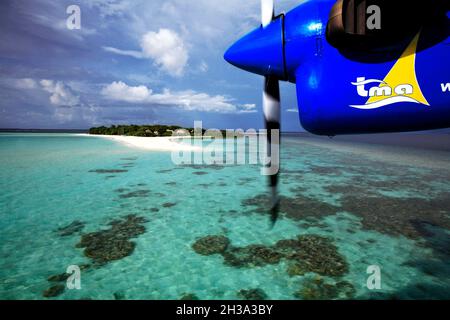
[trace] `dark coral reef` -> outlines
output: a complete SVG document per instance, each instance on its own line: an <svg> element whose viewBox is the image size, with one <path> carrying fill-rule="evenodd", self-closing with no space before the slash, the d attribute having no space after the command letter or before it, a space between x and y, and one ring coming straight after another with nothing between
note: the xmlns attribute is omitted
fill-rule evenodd
<svg viewBox="0 0 450 320"><path fill-rule="evenodd" d="M62 294L65 290L65 286L61 284L57 284L59 285L55 285L47 289L43 292L43 297L47 298L51 298L56 297Z"/></svg>
<svg viewBox="0 0 450 320"><path fill-rule="evenodd" d="M253 288L255 289L243 289L238 291L237 296L242 299L247 300L265 300L267 299L267 295L262 289L258 288Z"/></svg>
<svg viewBox="0 0 450 320"><path fill-rule="evenodd" d="M280 240L274 246L269 246L254 244L243 247L236 247L231 245L229 239L221 235L212 235L198 239L192 246L195 252L204 255L220 254L224 259L224 264L238 268L248 268L261 266L278 264L282 260L286 260L289 265L287 272L291 276L304 274L310 272L325 276L342 276L348 272L348 264L343 256L339 253L337 248L330 239L315 235L301 235L294 239Z"/></svg>
<svg viewBox="0 0 450 320"><path fill-rule="evenodd" d="M307 278L302 282L300 290L294 293L294 297L305 300L321 300L344 299L353 299L356 293L354 286L348 281L338 281L334 283L327 283L324 279L320 277L314 278Z"/></svg>
<svg viewBox="0 0 450 320"><path fill-rule="evenodd" d="M102 265L112 261L121 259L132 254L135 248L135 243L129 240L145 233L146 229L143 224L147 222L145 218L134 215L129 215L121 219L114 220L108 224L111 228L82 235L81 240L77 245L78 248L85 248L84 251L85 256L93 260L94 263Z"/></svg>
<svg viewBox="0 0 450 320"><path fill-rule="evenodd" d="M205 255L206 256L216 254L220 254L224 253L228 246L230 242L228 238L224 236L207 236L196 241L192 246L193 250L197 253L201 255Z"/></svg>
<svg viewBox="0 0 450 320"><path fill-rule="evenodd" d="M394 236L401 235L411 239L421 239L421 228L417 221L421 221L426 224L434 225L450 230L450 192L442 192L431 196L431 191L425 192L429 197L414 196L395 197L380 193L382 191L387 192L389 188L380 191L367 181L363 183L356 179L351 183L344 185L329 185L323 189L339 197L339 205L334 205L303 195L301 190L291 190L297 191L294 197L280 196L280 211L283 216L297 221L310 219L315 220L341 212L348 212L361 218L362 227L367 230L372 230ZM268 214L270 206L270 197L261 194L254 197L242 200L242 205L246 208L248 213ZM391 182L377 182L388 187Z"/></svg>
<svg viewBox="0 0 450 320"><path fill-rule="evenodd" d="M288 269L288 272L291 276L296 275L301 275L308 272L313 272L325 276L342 276L348 272L348 265L344 257L340 255L337 248L328 237L327 238L315 235L302 235L293 240L281 240L275 245L291 263Z"/></svg>
<svg viewBox="0 0 450 320"><path fill-rule="evenodd" d="M180 300L192 301L196 300L200 300L198 296L196 294L192 293L185 293L181 296Z"/></svg>
<svg viewBox="0 0 450 320"><path fill-rule="evenodd" d="M81 221L77 220L76 220L72 222L72 223L68 225L57 229L57 234L58 232L59 236L64 237L71 236L82 231L84 229L85 225L85 223Z"/></svg>
<svg viewBox="0 0 450 320"><path fill-rule="evenodd" d="M91 173L106 174L122 173L124 173L128 172L128 170L114 169L94 169L96 170L92 170L88 171Z"/></svg>
<svg viewBox="0 0 450 320"><path fill-rule="evenodd" d="M339 207L305 196L299 193L294 198L283 196L280 197L280 212L284 214L288 218L299 220L311 217L316 218L336 214L340 209ZM255 213L266 214L270 205L270 199L267 195L261 194L252 198L244 199L241 204L246 207L253 207L250 211Z"/></svg>
<svg viewBox="0 0 450 320"><path fill-rule="evenodd" d="M132 191L120 194L119 197L119 198L123 199L138 198L145 198L149 196L150 195L150 191L148 190L135 190L137 191Z"/></svg>

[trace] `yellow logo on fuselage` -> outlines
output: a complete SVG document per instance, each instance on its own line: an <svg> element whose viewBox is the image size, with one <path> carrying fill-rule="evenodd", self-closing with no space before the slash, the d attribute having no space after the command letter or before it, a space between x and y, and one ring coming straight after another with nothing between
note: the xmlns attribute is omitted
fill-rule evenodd
<svg viewBox="0 0 450 320"><path fill-rule="evenodd" d="M420 31L414 38L390 71L383 81L372 79L366 80L366 77L358 77L356 82L351 83L357 87L357 91L360 96L369 98L364 105L351 105L350 107L361 109L374 109L400 102L409 102L421 104L429 106L429 104L422 92L416 76L415 65L417 45L420 35ZM379 87L372 87L367 91L365 85L371 83L379 83Z"/></svg>

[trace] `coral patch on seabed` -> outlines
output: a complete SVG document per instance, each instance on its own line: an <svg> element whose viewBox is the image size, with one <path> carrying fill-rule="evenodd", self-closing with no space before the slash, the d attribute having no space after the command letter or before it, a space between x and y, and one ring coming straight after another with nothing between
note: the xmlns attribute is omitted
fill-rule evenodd
<svg viewBox="0 0 450 320"><path fill-rule="evenodd" d="M249 267L262 266L270 264L276 264L280 262L282 255L276 251L271 248L261 245L251 245L244 247L230 247L227 251L223 253L224 261L225 264L230 266L239 268L244 267Z"/></svg>
<svg viewBox="0 0 450 320"><path fill-rule="evenodd" d="M224 264L238 268L249 268L268 265L278 264L283 259L289 262L289 266L287 271L290 276L301 275L311 272L326 276L342 276L348 272L348 264L344 257L339 253L337 248L330 239L315 235L301 235L294 239L280 240L273 246L267 246L255 244L244 247L235 247L231 245L229 239L224 236L215 236L211 235L197 240L192 246L195 252L204 255L222 254L224 260Z"/></svg>
<svg viewBox="0 0 450 320"><path fill-rule="evenodd" d="M223 170L225 167L225 165L212 164L210 165L204 164L206 165L182 165L177 167L182 168L188 168L196 170L204 170L208 169L217 170Z"/></svg>
<svg viewBox="0 0 450 320"><path fill-rule="evenodd" d="M201 175L206 175L209 173L204 171L199 171L197 172L193 172L194 175L203 176Z"/></svg>
<svg viewBox="0 0 450 320"><path fill-rule="evenodd" d="M396 236L402 235L411 239L418 239L422 237L420 225L424 223L441 227L450 230L450 193L441 193L429 199L417 197L391 197L383 195L369 188L363 188L355 182L351 185L334 185L326 186L325 190L333 194L341 194L340 206L334 205L305 196L298 192L295 198L280 196L280 214L286 217L298 221L310 218L316 219L327 216L333 215L339 212L348 212L361 218L362 227L367 230L373 230L387 235ZM242 205L246 207L250 213L267 214L270 207L270 198L266 195L261 194L254 197L242 200ZM422 221L419 225L416 221Z"/></svg>
<svg viewBox="0 0 450 320"><path fill-rule="evenodd" d="M77 220L75 220L70 224L64 227L59 228L57 229L57 233L62 237L70 236L82 231L84 229L85 225L85 223L81 221Z"/></svg>
<svg viewBox="0 0 450 320"><path fill-rule="evenodd" d="M311 172L315 174L326 175L334 175L338 176L342 174L342 172L341 168L334 166L322 166L310 165L309 169L310 171Z"/></svg>
<svg viewBox="0 0 450 320"><path fill-rule="evenodd" d="M63 285L57 284L59 285L55 285L49 288L43 292L43 297L48 298L56 297L60 295L64 292L65 288L65 286Z"/></svg>
<svg viewBox="0 0 450 320"><path fill-rule="evenodd" d="M259 288L254 288L256 289L246 289L248 290L243 289L238 291L237 296L245 300L265 300L267 299L267 295L263 290Z"/></svg>
<svg viewBox="0 0 450 320"><path fill-rule="evenodd" d="M280 212L288 218L295 220L300 220L309 217L318 218L335 214L340 210L340 208L331 204L324 202L298 194L295 198L283 196L280 197ZM267 195L261 194L251 198L249 198L242 201L242 206L253 208L249 211L251 212L262 214L267 214L271 205L271 199Z"/></svg>
<svg viewBox="0 0 450 320"><path fill-rule="evenodd" d="M156 171L156 173L161 174L169 173L173 171L173 169L163 169L165 170L160 170Z"/></svg>
<svg viewBox="0 0 450 320"><path fill-rule="evenodd" d="M52 282L65 282L71 275L71 274L64 272L64 273L53 275L48 277L47 280L47 281ZM80 271L84 271L89 269L92 266L89 264L81 264L83 265L79 265Z"/></svg>
<svg viewBox="0 0 450 320"><path fill-rule="evenodd" d="M128 170L112 169L95 169L97 170L92 170L88 171L91 173L106 174L122 173L124 173L128 172Z"/></svg>
<svg viewBox="0 0 450 320"><path fill-rule="evenodd" d="M168 202L170 203L164 203L162 206L165 208L169 208L173 207L177 205L176 203L172 203Z"/></svg>
<svg viewBox="0 0 450 320"><path fill-rule="evenodd" d="M224 253L228 246L230 242L228 238L224 236L217 236L211 235L213 236L208 236L200 239L195 242L192 246L193 250L198 254L206 256L216 254L220 254Z"/></svg>
<svg viewBox="0 0 450 320"><path fill-rule="evenodd" d="M148 185L145 183L139 183L135 185L138 187L144 187Z"/></svg>
<svg viewBox="0 0 450 320"><path fill-rule="evenodd" d="M61 274L49 276L47 280L50 282L63 282L67 280L70 276L71 275L67 273L63 273Z"/></svg>
<svg viewBox="0 0 450 320"><path fill-rule="evenodd" d="M98 265L102 265L112 261L121 259L130 255L133 253L135 247L135 243L129 240L145 233L146 228L142 225L148 221L145 218L134 215L129 215L121 219L114 220L109 223L110 227L109 229L85 234L81 237L81 241L77 245L78 248L85 248L84 252L85 256L91 259Z"/></svg>
<svg viewBox="0 0 450 320"><path fill-rule="evenodd" d="M192 293L184 293L180 299L181 300L185 300L189 301L200 300L197 295L196 295Z"/></svg>
<svg viewBox="0 0 450 320"><path fill-rule="evenodd" d="M308 272L313 272L325 276L342 276L348 272L348 264L343 256L339 254L337 247L332 242L330 239L321 236L313 235L301 235L296 239L292 240L280 240L275 246L284 256L288 260L292 262L288 270L289 276L302 275Z"/></svg>
<svg viewBox="0 0 450 320"><path fill-rule="evenodd" d="M350 195L344 196L342 202L344 210L362 217L362 224L364 228L395 236L401 235L413 239L417 239L421 237L420 223L415 222L422 221L429 224L440 226L450 231L450 220L448 217L450 213L450 194L447 193L430 200L419 198L396 198L381 196L377 196L359 197Z"/></svg>
<svg viewBox="0 0 450 320"><path fill-rule="evenodd" d="M50 298L55 297L60 295L64 292L65 288L65 282L70 278L71 274L65 272L63 273L54 275L47 277L47 281L51 283L57 283L59 282L61 284L54 285L49 288L43 292L43 296L47 298ZM88 269L92 266L89 264L81 264L83 265L79 265L80 271L83 271Z"/></svg>
<svg viewBox="0 0 450 320"><path fill-rule="evenodd" d="M126 300L126 297L124 293L122 292L114 292L113 296L115 300Z"/></svg>
<svg viewBox="0 0 450 320"><path fill-rule="evenodd" d="M350 282L346 281L339 281L335 283L327 283L322 277L317 277L313 279L309 278L305 279L302 283L302 288L298 291L294 293L294 297L305 300L321 300L344 299L353 299L356 292L355 288Z"/></svg>
<svg viewBox="0 0 450 320"><path fill-rule="evenodd" d="M133 191L126 193L121 194L120 193L119 198L123 199L138 198L144 198L149 196L150 192L149 190L135 190L137 191Z"/></svg>

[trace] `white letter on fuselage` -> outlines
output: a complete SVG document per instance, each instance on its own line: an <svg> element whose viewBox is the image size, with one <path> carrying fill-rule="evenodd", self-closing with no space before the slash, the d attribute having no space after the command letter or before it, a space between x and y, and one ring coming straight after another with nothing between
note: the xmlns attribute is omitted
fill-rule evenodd
<svg viewBox="0 0 450 320"><path fill-rule="evenodd" d="M365 90L365 84L360 84L362 85L357 85L357 92L359 96L364 97L368 97L368 92L369 91ZM357 79L357 83L365 82L365 77L358 77Z"/></svg>

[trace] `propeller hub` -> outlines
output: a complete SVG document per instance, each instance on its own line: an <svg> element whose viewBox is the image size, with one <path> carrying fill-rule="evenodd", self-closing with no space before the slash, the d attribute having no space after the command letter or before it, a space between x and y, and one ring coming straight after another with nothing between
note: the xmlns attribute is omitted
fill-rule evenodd
<svg viewBox="0 0 450 320"><path fill-rule="evenodd" d="M286 79L284 51L284 32L283 24L284 16L280 16L265 27L261 26L240 39L227 50L224 56L225 60L231 64L246 71L265 76L275 76L280 79Z"/></svg>

